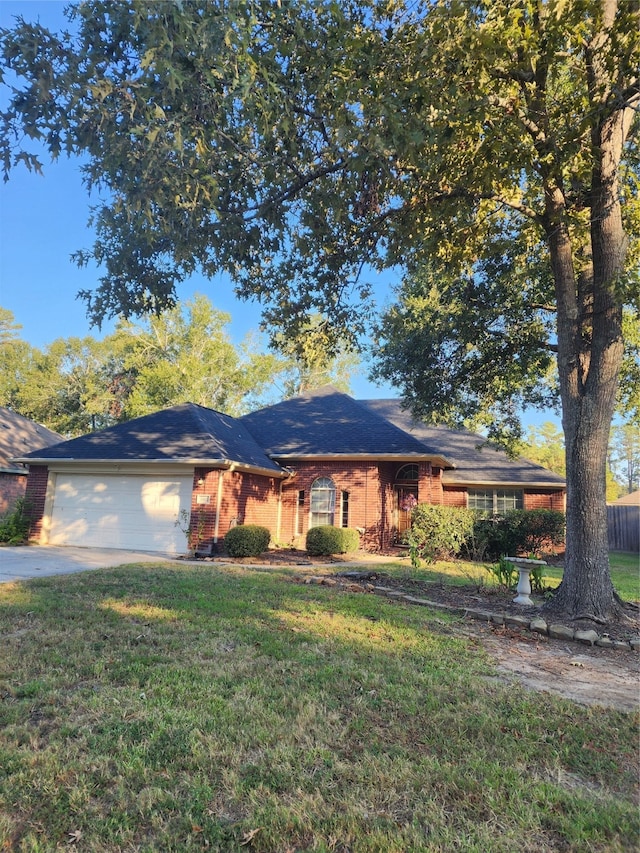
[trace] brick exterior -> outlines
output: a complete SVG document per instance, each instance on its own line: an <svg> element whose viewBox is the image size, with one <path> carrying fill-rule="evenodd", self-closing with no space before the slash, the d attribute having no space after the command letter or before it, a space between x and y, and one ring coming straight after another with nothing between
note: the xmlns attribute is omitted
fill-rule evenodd
<svg viewBox="0 0 640 853"><path fill-rule="evenodd" d="M40 541L42 533L42 528L48 480L48 467L40 465L32 465L29 470L28 481L25 496L30 505L31 523L29 538L34 541Z"/></svg>
<svg viewBox="0 0 640 853"><path fill-rule="evenodd" d="M463 487L456 487L454 488L445 486L443 489L443 498L442 502L445 506L456 507L467 507L467 490Z"/></svg>
<svg viewBox="0 0 640 853"><path fill-rule="evenodd" d="M337 494L334 522L337 526L342 526L342 492L348 493L348 527L361 530L361 546L366 550L373 551L384 550L394 542L396 533L396 500L395 485L397 472L406 463L388 462L377 463L365 462L301 462L290 465L295 472L295 478L283 484L280 540L303 547L306 533L309 528L311 511L310 496L312 484L318 477L330 477L335 485ZM419 462L418 500L427 502L440 494L439 474L435 483L430 463ZM304 491L304 505L298 504L300 491Z"/></svg>
<svg viewBox="0 0 640 853"><path fill-rule="evenodd" d="M257 524L265 527L271 531L273 538L276 534L278 510L279 480L266 476L244 472L197 468L194 471L190 529L191 541L196 549L205 552L216 550L222 542L228 530L237 524ZM199 502L198 498L208 498L209 503Z"/></svg>
<svg viewBox="0 0 640 853"><path fill-rule="evenodd" d="M18 499L24 497L26 490L27 482L27 478L26 474L16 474L5 472L0 472L0 515L3 515L12 509Z"/></svg>
<svg viewBox="0 0 640 853"><path fill-rule="evenodd" d="M530 510L535 509L551 509L561 511L565 511L565 492L562 490L552 490L533 492L524 490L524 509Z"/></svg>
<svg viewBox="0 0 640 853"><path fill-rule="evenodd" d="M296 475L284 481L264 475L238 471L198 468L194 469L190 532L192 547L205 553L220 549L229 529L237 523L262 525L271 531L272 540L304 548L306 532L309 528L311 507L310 498L312 484L319 477L330 477L336 487L337 496L334 523L342 526L342 493L348 494L348 527L362 530L361 545L367 551L383 551L395 542L396 536L396 475L404 463L332 462L300 462L291 466ZM460 507L467 506L467 488L443 486L440 469L434 468L427 462L419 462L418 501ZM49 469L45 466L32 465L30 471L25 495L31 506L32 522L30 538L38 542L41 538ZM565 498L562 490L524 490L524 509L547 508L563 510ZM304 503L299 505L299 493L304 491Z"/></svg>
<svg viewBox="0 0 640 853"><path fill-rule="evenodd" d="M565 511L565 493L563 490L547 489L541 489L533 490L523 489L523 508L527 510L534 509L552 509L561 511ZM464 487L445 487L443 503L448 506L466 507L468 490Z"/></svg>

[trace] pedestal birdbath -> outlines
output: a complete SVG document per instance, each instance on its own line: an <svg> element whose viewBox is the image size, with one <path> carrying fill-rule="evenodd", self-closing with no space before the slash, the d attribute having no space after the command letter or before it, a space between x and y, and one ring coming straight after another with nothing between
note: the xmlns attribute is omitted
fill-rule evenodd
<svg viewBox="0 0 640 853"><path fill-rule="evenodd" d="M517 590L518 595L513 599L514 603L533 607L534 603L530 598L531 592L530 571L533 566L547 565L546 561L533 559L507 556L503 559L513 564L518 569L519 575Z"/></svg>

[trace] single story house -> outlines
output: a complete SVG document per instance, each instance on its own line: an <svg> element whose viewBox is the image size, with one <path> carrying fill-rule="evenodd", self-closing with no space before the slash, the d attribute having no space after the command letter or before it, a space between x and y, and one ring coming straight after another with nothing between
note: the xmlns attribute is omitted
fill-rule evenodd
<svg viewBox="0 0 640 853"><path fill-rule="evenodd" d="M0 515L5 514L14 506L17 500L25 495L28 471L26 464L14 461L18 457L34 450L64 441L64 437L6 407L0 407Z"/></svg>
<svg viewBox="0 0 640 853"><path fill-rule="evenodd" d="M191 545L204 554L218 548L231 526L253 523L268 527L275 542L302 544L308 528L326 523L360 529L363 548L384 551L406 527L415 501L500 511L512 508L564 508L565 480L528 460L510 460L504 452L488 447L479 435L415 423L394 399L359 401L329 386L236 418L187 403L24 455L18 461L29 466L28 493L34 507L32 537L41 542L185 553Z"/></svg>

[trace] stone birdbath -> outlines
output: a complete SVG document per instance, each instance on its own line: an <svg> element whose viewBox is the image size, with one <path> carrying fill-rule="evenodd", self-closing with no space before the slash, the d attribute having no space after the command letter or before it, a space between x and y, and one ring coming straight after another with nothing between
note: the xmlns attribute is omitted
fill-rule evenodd
<svg viewBox="0 0 640 853"><path fill-rule="evenodd" d="M533 606L534 602L530 599L531 591L530 572L533 566L547 565L546 561L534 559L506 556L504 559L515 566L519 573L519 579L517 587L517 591L518 595L513 599L514 603L529 606Z"/></svg>

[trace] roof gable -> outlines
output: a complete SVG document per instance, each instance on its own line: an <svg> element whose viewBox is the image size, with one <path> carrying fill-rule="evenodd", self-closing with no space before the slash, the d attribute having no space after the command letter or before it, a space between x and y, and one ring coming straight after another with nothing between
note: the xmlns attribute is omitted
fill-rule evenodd
<svg viewBox="0 0 640 853"><path fill-rule="evenodd" d="M428 457L431 452L422 442L352 398L332 387L327 387L281 402L246 415L240 419L255 439L271 457L280 459L306 457L339 456L343 457L374 456Z"/></svg>
<svg viewBox="0 0 640 853"><path fill-rule="evenodd" d="M282 469L268 458L239 420L223 414L191 403L185 403L102 430L60 443L46 449L25 455L24 459L91 461L103 460L192 462L201 461L238 464L282 473Z"/></svg>

